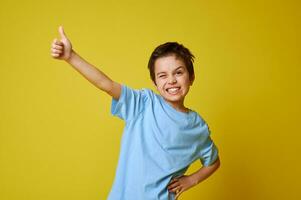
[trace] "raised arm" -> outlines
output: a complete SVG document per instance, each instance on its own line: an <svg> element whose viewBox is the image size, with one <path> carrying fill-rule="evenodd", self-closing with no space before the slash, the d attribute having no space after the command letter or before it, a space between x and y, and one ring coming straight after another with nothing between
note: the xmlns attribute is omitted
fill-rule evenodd
<svg viewBox="0 0 301 200"><path fill-rule="evenodd" d="M68 63L81 74L90 82L98 88L105 92L111 96L115 99L119 99L121 91L121 85L118 83L112 80L100 70L85 60L72 49L72 45L70 41L65 34L62 26L60 26L59 31L61 38L61 40L54 39L51 48L51 54L53 58L57 59L64 60Z"/></svg>

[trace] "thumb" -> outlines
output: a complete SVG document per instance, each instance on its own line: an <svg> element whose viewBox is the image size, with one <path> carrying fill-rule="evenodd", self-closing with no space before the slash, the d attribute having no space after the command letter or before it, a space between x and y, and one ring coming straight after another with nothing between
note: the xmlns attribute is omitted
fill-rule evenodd
<svg viewBox="0 0 301 200"><path fill-rule="evenodd" d="M64 31L62 26L59 26L59 31L61 38L67 38Z"/></svg>

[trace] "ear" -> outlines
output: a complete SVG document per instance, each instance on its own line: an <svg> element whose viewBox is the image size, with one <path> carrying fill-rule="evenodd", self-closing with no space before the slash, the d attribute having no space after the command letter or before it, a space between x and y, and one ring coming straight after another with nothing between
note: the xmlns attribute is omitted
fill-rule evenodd
<svg viewBox="0 0 301 200"><path fill-rule="evenodd" d="M190 85L192 85L195 79L195 75L193 74L190 81Z"/></svg>

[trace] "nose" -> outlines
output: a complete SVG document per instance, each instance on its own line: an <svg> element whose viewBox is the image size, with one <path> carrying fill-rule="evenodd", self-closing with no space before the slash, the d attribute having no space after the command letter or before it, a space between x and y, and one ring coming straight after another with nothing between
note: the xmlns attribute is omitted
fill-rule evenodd
<svg viewBox="0 0 301 200"><path fill-rule="evenodd" d="M168 83L173 84L177 82L176 78L174 77L176 76L170 76L170 79L169 77Z"/></svg>

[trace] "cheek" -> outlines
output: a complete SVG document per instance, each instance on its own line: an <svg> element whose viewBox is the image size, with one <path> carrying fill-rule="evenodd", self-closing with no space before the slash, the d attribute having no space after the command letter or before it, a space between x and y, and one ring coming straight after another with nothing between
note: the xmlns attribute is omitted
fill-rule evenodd
<svg viewBox="0 0 301 200"><path fill-rule="evenodd" d="M158 81L157 81L155 86L158 91L161 90L162 90L162 86L160 82Z"/></svg>
<svg viewBox="0 0 301 200"><path fill-rule="evenodd" d="M164 90L164 86L162 85L160 85L158 86L159 90L163 90L162 91Z"/></svg>
<svg viewBox="0 0 301 200"><path fill-rule="evenodd" d="M184 76L178 79L180 80L177 80L183 84L185 84L189 83L189 78L185 76Z"/></svg>
<svg viewBox="0 0 301 200"><path fill-rule="evenodd" d="M157 80L156 82L156 86L159 90L159 88L163 88L164 86L164 82L161 80Z"/></svg>

